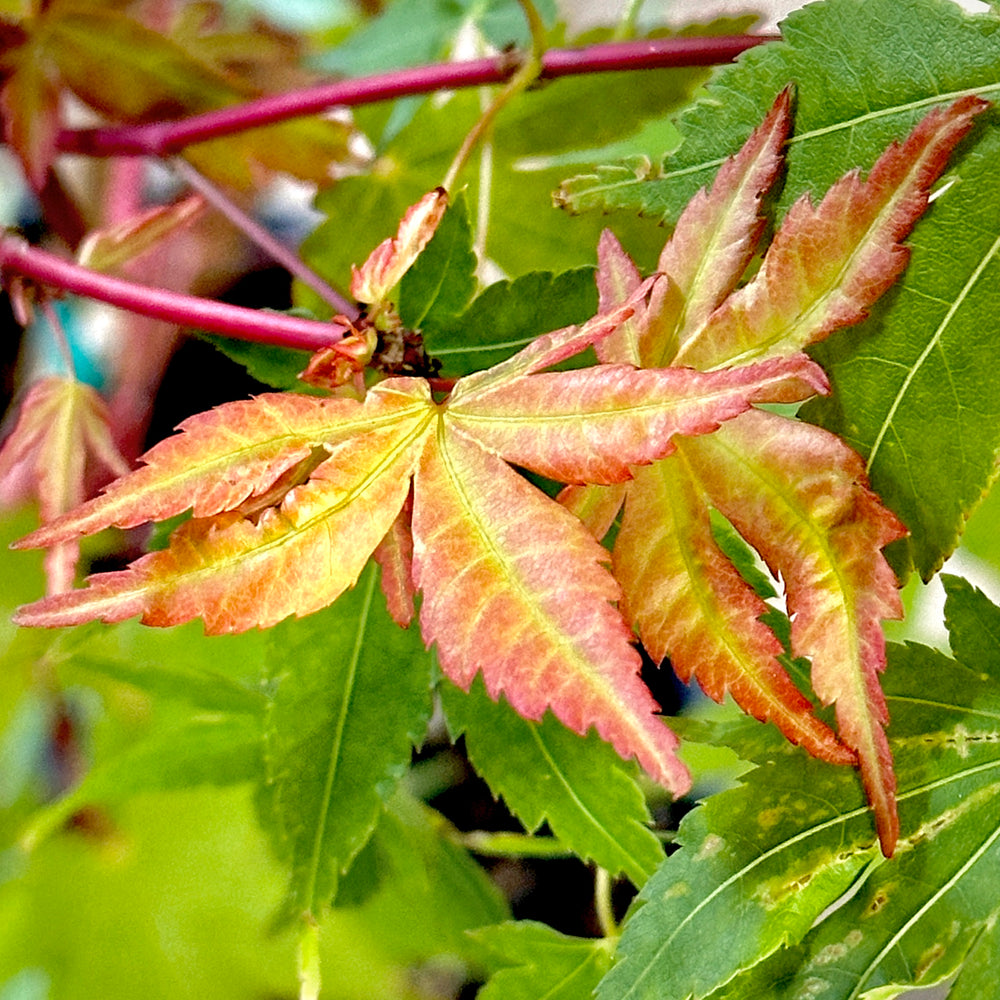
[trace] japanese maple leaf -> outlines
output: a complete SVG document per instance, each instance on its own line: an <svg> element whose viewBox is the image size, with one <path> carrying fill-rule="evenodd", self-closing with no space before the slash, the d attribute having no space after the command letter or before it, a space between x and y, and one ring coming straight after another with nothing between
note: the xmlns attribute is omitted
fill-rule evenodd
<svg viewBox="0 0 1000 1000"><path fill-rule="evenodd" d="M840 738L856 753L885 854L892 853L898 834L892 761L884 730L888 714L877 678L886 661L881 619L902 617L896 581L880 550L906 530L868 488L863 461L832 433L756 408L727 421L715 433L678 440L674 453L638 471L633 482L603 491L570 489L562 499L601 535L625 503L613 555L613 569L624 590L623 609L652 657L669 659L682 679L697 678L707 694L720 701L727 689L747 713L772 721L792 740L822 758L843 763L846 754L780 665L782 643L760 619L769 608L742 578L712 536L709 509L721 512L785 584L793 654L811 658L813 689L824 704L835 703ZM903 143L890 146L863 181L856 171L836 183L816 208L806 196L792 206L751 281L735 288L756 250L764 224L758 206L779 172L792 117L787 90L740 152L722 167L710 192L702 190L685 210L658 261L664 279L628 321L596 347L603 362L712 371L791 356L842 326L857 323L903 270L909 254L901 243L927 204L929 188L985 103L973 96L929 114ZM626 299L640 283L638 270L609 233L600 247L599 289L604 310Z"/></svg>
<svg viewBox="0 0 1000 1000"><path fill-rule="evenodd" d="M609 555L580 521L510 466L514 464L566 483L616 483L675 448L678 436L709 433L760 401L797 401L827 389L822 371L802 353L715 372L639 370L628 364L565 372L543 371L615 331L658 282L651 281L590 322L541 337L510 360L458 381L447 398L439 401L421 377L387 378L360 399L275 393L228 404L185 421L178 434L149 450L143 466L109 486L102 495L35 532L20 544L48 547L112 525L126 527L191 511L194 516L172 534L168 548L142 556L125 570L92 576L85 588L44 599L18 612L20 624L56 626L140 615L147 624L167 626L201 616L209 633L238 631L319 610L353 585L373 552L383 564L391 610L403 622L411 612L414 589L422 590L421 627L427 644L436 643L444 672L465 688L480 671L492 696L503 695L524 716L538 720L547 709L581 734L592 727L676 794L687 789L690 777L674 754L676 742L639 675L640 662L631 631L616 609L621 589L607 568ZM412 259L419 246L400 237L397 252ZM375 275L372 294L380 300L385 290ZM399 275L383 258L377 273Z"/></svg>
<svg viewBox="0 0 1000 1000"><path fill-rule="evenodd" d="M115 447L108 424L105 403L94 389L72 378L50 375L36 382L21 401L17 422L0 449L0 490L9 499L29 495L37 498L42 521L51 521L79 505L89 493L87 477L95 472L94 466L116 475L127 472L127 464ZM71 589L79 554L79 543L74 539L55 544L47 554L45 568L49 594Z"/></svg>

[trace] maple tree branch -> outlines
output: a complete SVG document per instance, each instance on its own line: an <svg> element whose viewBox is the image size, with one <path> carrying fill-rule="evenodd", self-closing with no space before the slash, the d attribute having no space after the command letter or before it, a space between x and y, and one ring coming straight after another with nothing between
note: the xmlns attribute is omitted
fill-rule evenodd
<svg viewBox="0 0 1000 1000"><path fill-rule="evenodd" d="M170 156L189 145L341 106L355 106L440 90L507 82L521 69L523 58L505 52L496 57L408 68L361 78L334 82L267 97L175 121L135 125L61 130L56 143L61 151L93 156L126 155ZM550 49L542 56L541 79L601 72L691 66L706 66L730 61L747 49L781 37L773 34L637 40L602 44L573 49Z"/></svg>
<svg viewBox="0 0 1000 1000"><path fill-rule="evenodd" d="M238 306L132 282L94 271L27 244L22 238L7 235L0 237L0 269L14 272L43 284L98 300L145 316L234 338L311 351L335 345L348 332L340 325Z"/></svg>
<svg viewBox="0 0 1000 1000"><path fill-rule="evenodd" d="M170 156L188 145L340 106L360 105L420 93L505 82L517 90L527 81L598 72L716 64L731 60L747 49L779 37L768 34L614 42L575 49L555 49L525 57L503 53L499 57L424 66L322 85L265 98L176 121L61 131L57 143L61 151L97 156L126 155ZM94 298L143 315L236 338L313 351L333 345L348 332L343 326L231 305L139 284L96 272L29 245L15 236L0 237L0 267L61 289ZM493 115L485 115L484 130ZM479 133L468 139L473 145Z"/></svg>

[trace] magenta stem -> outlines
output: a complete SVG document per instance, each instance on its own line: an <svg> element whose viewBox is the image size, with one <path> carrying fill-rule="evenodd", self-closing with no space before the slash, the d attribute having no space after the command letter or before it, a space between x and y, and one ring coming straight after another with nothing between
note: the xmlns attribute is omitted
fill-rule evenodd
<svg viewBox="0 0 1000 1000"><path fill-rule="evenodd" d="M60 131L57 142L60 151L95 156L126 155L169 156L191 144L314 113L336 106L355 106L440 90L500 83L509 80L520 67L520 58L500 57L424 66L351 80L340 81L268 97L171 122ZM781 37L770 35L728 36L640 40L602 44L576 49L551 49L543 55L540 79L600 72L706 65L728 62L747 49Z"/></svg>
<svg viewBox="0 0 1000 1000"><path fill-rule="evenodd" d="M239 339L313 351L336 344L346 333L346 329L339 325L237 306L131 282L94 271L29 245L18 237L0 237L0 269L12 271L43 284L91 298L149 317Z"/></svg>

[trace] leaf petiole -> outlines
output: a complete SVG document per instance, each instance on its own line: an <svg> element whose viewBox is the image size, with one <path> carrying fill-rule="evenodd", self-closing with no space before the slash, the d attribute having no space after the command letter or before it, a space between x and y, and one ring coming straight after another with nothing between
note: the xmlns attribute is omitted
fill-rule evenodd
<svg viewBox="0 0 1000 1000"><path fill-rule="evenodd" d="M318 1000L321 987L321 975L319 945L319 924L311 917L306 917L299 939L297 951L298 975L300 985L299 1000Z"/></svg>
<svg viewBox="0 0 1000 1000"><path fill-rule="evenodd" d="M554 837L541 836L504 832L475 831L464 833L456 831L451 838L456 843L474 853L485 857L535 859L564 858L575 857L574 853Z"/></svg>

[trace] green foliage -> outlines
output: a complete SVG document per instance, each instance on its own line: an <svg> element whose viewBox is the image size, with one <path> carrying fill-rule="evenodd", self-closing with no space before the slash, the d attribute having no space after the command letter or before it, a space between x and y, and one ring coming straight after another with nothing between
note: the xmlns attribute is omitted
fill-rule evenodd
<svg viewBox="0 0 1000 1000"><path fill-rule="evenodd" d="M301 621L290 619L270 631L265 660L264 684L267 695L263 750L265 773L260 786L259 813L279 856L290 865L292 873L284 912L289 919L304 913L317 915L336 894L338 876L345 873L374 830L384 801L408 766L412 745L421 743L430 711L429 657L423 652L418 633L397 629L377 592L378 572L371 563L352 592L327 610Z"/></svg>
<svg viewBox="0 0 1000 1000"><path fill-rule="evenodd" d="M962 983L981 982L983 958L995 948L996 900L991 888L1000 864L1000 818L996 721L1000 708L1000 655L994 636L1000 610L964 580L948 577L946 615L956 659L915 644L892 647L885 686L893 722L891 740L899 774L901 844L891 862L880 858L863 804L847 774L781 749L744 779L740 788L712 797L681 824L681 847L645 886L619 945L619 960L598 993L599 998L706 997L738 975L725 996L750 996L755 966L784 947L791 950L760 971L775 997L797 997L804 988L829 999L895 995L900 988L938 983L961 971L953 996L972 995ZM716 929L723 922L732 930L720 939Z"/></svg>
<svg viewBox="0 0 1000 1000"><path fill-rule="evenodd" d="M605 940L573 938L559 934L546 925L525 921L481 929L473 935L490 951L490 964L503 966L493 974L488 984L479 994L479 1000L535 1000L540 996L553 1000L588 1000L610 964L609 949Z"/></svg>
<svg viewBox="0 0 1000 1000"><path fill-rule="evenodd" d="M644 883L663 858L662 846L647 827L650 818L640 791L609 746L593 734L583 740L547 714L538 724L525 720L505 704L492 701L478 680L466 696L449 684L442 689L442 700L453 738L464 735L471 762L529 831L537 831L546 820L554 833L569 849L615 874L623 871L636 885Z"/></svg>
<svg viewBox="0 0 1000 1000"><path fill-rule="evenodd" d="M477 290L476 270L477 262L473 247L473 233L464 191L449 208L429 244L402 280L400 290L400 318L408 328L425 330L453 326Z"/></svg>
<svg viewBox="0 0 1000 1000"><path fill-rule="evenodd" d="M508 44L525 45L529 40L524 19L516 8L502 0L459 0L453 3L442 0L396 0L383 16L364 25L354 32L346 43L328 51L315 60L317 66L327 71L355 75L383 72L392 68L430 62L450 56L457 37L462 31L481 35L483 42L501 48ZM555 19L555 4L549 0L537 5L550 26Z"/></svg>
<svg viewBox="0 0 1000 1000"><path fill-rule="evenodd" d="M807 405L804 416L841 435L867 459L873 486L910 529L911 537L889 549L897 569L904 576L913 568L927 580L955 547L964 521L993 480L1000 407L995 385L979 376L997 352L996 328L988 319L996 314L996 234L975 222L1000 207L996 173L998 130L983 124L966 143L945 181L953 180L912 235L913 258L903 280L868 321L813 350L835 385L830 398ZM791 79L796 86L796 122L778 214L806 192L819 196L845 169L867 169L889 141L902 138L927 108L969 93L995 95L1000 71L1000 42L994 17L966 15L957 6L937 0L844 0L806 6L783 24L783 43L754 50L715 75L706 98L679 116L683 145L659 167L639 172L625 166L610 167L567 183L561 195L574 209L635 210L670 220L757 124L778 91ZM925 434L930 420L936 433Z"/></svg>
<svg viewBox="0 0 1000 1000"><path fill-rule="evenodd" d="M309 352L291 350L268 345L203 334L203 338L228 357L246 369L248 373L259 381L274 388L306 392L311 388L301 382L298 377L304 370L310 358Z"/></svg>
<svg viewBox="0 0 1000 1000"><path fill-rule="evenodd" d="M544 331L582 322L595 311L597 297L591 268L581 268L555 275L545 272L531 272L511 281L503 280L490 285L461 314L446 322L427 328L425 341L429 352L443 361L443 371L454 376L466 374L494 364L510 356Z"/></svg>
<svg viewBox="0 0 1000 1000"><path fill-rule="evenodd" d="M523 429L517 457L532 456L561 419L548 395L530 415L503 408L554 354L551 341L499 372L487 372L551 330L583 324L599 310L595 246L610 225L639 269L606 259L603 290L663 266L664 230L761 122L779 91L795 85L786 173L764 207L775 229L805 194L816 204L845 172L866 170L932 109L972 93L995 101L1000 90L1000 14L969 15L945 0L820 0L789 16L780 42L757 47L711 76L697 68L591 73L537 84L506 103L463 168L437 231L384 301L432 361L423 409L442 421L450 380L468 377L448 446L388 470L376 439L390 421L337 438L308 427L285 453L251 454L253 409L231 424L195 423L201 442L226 439L238 461L204 466L204 495L225 495L222 520L210 527L185 479L163 485L196 561L231 522L256 528L326 464L337 506L368 489L368 471L349 481L353 460L367 447L400 515L371 562L356 554L386 528L365 509L345 528L337 558L286 563L243 588L271 594L341 572L347 589L329 608L242 635L205 636L197 625L150 630L131 622L47 631L14 628L10 615L45 590L46 574L36 553L7 552L0 588L0 1000L292 997L338 1000L451 1000L480 982L479 1000L881 1000L932 985L951 1000L1000 998L1000 609L982 593L995 578L942 577L950 653L911 643L890 644L883 681L901 827L894 857L884 859L858 773L811 758L770 726L720 707L670 720L700 790L722 784L672 829L664 796L592 731L577 736L541 706L530 722L477 676L466 693L438 675L437 661L475 673L509 634L563 641L494 597L485 563L505 557L518 593L567 591L568 546L511 547L523 521L539 536L554 506L509 469L505 423ZM1000 451L998 113L986 111L950 159L931 206L907 240L911 259L899 283L857 324L808 349L833 385L798 414L857 449L876 492L911 532L886 551L899 576L932 577L962 537L988 574L1000 567L993 485ZM508 0L394 0L380 17L346 21L328 38L296 39L248 26L223 5L180 4L169 26L147 24L136 7L74 0L43 5L30 18L3 4L1 84L7 143L21 159L54 229L66 228L68 195L50 175L68 92L112 123L164 122L301 85L306 50L311 70L363 75L455 57L457 47L529 43L523 6ZM494 90L446 92L354 109L352 120L308 117L189 147L183 155L209 178L247 194L274 170L315 181L322 222L301 248L303 257L338 288L416 200L440 183ZM748 494L732 468L762 476L740 453L726 469L686 438L677 452L735 501L724 517L705 497L704 546L736 592L775 601L799 583L767 572L744 537ZM316 413L350 411L356 371L331 393L300 382L308 352L212 336L209 341L274 389L313 393ZM557 864L593 881L600 936L582 937L577 913L518 920L521 892ZM773 628L779 662L826 726L834 715L814 702L810 660L791 657L793 617L754 601L742 610ZM454 743L497 801L461 814ZM230 249L183 222L177 231L225 271ZM436 629L400 628L392 618L440 615L446 593L460 610ZM37 526L33 511L0 519L2 547ZM719 746L740 755L739 782L705 764ZM114 196L115 173L91 184L109 204L80 204L87 218L103 217ZM553 464L599 450L584 436L550 449ZM146 333L125 342L120 376L146 360ZM629 535L612 495L597 535ZM550 41L563 44L555 3L537 5ZM83 562L137 541L138 533L83 548ZM745 31L746 18L689 30L698 36ZM275 408L275 440L308 409ZM491 420L480 466L467 459L470 440ZM320 316L330 313L310 289L296 288L296 302ZM58 434L67 471L84 483L71 440ZM633 26L597 29L579 44L621 39ZM684 313L663 282L656 317ZM430 498L454 502L451 522L434 523ZM692 266L689 292L726 276ZM436 489L406 495L416 465ZM823 538L845 539L847 503ZM0 474L4 498L22 495L9 468ZM503 812L498 831L477 829L484 813ZM588 535L588 565L611 559ZM640 665L622 626L630 679ZM454 555L479 530L475 559ZM223 615L212 596L192 613ZM637 519L647 544L654 507ZM637 326L649 296L627 306ZM465 616L473 639L454 651ZM608 613L617 589L593 598ZM541 676L546 656L524 657ZM744 227L757 240L756 206Z"/></svg>

